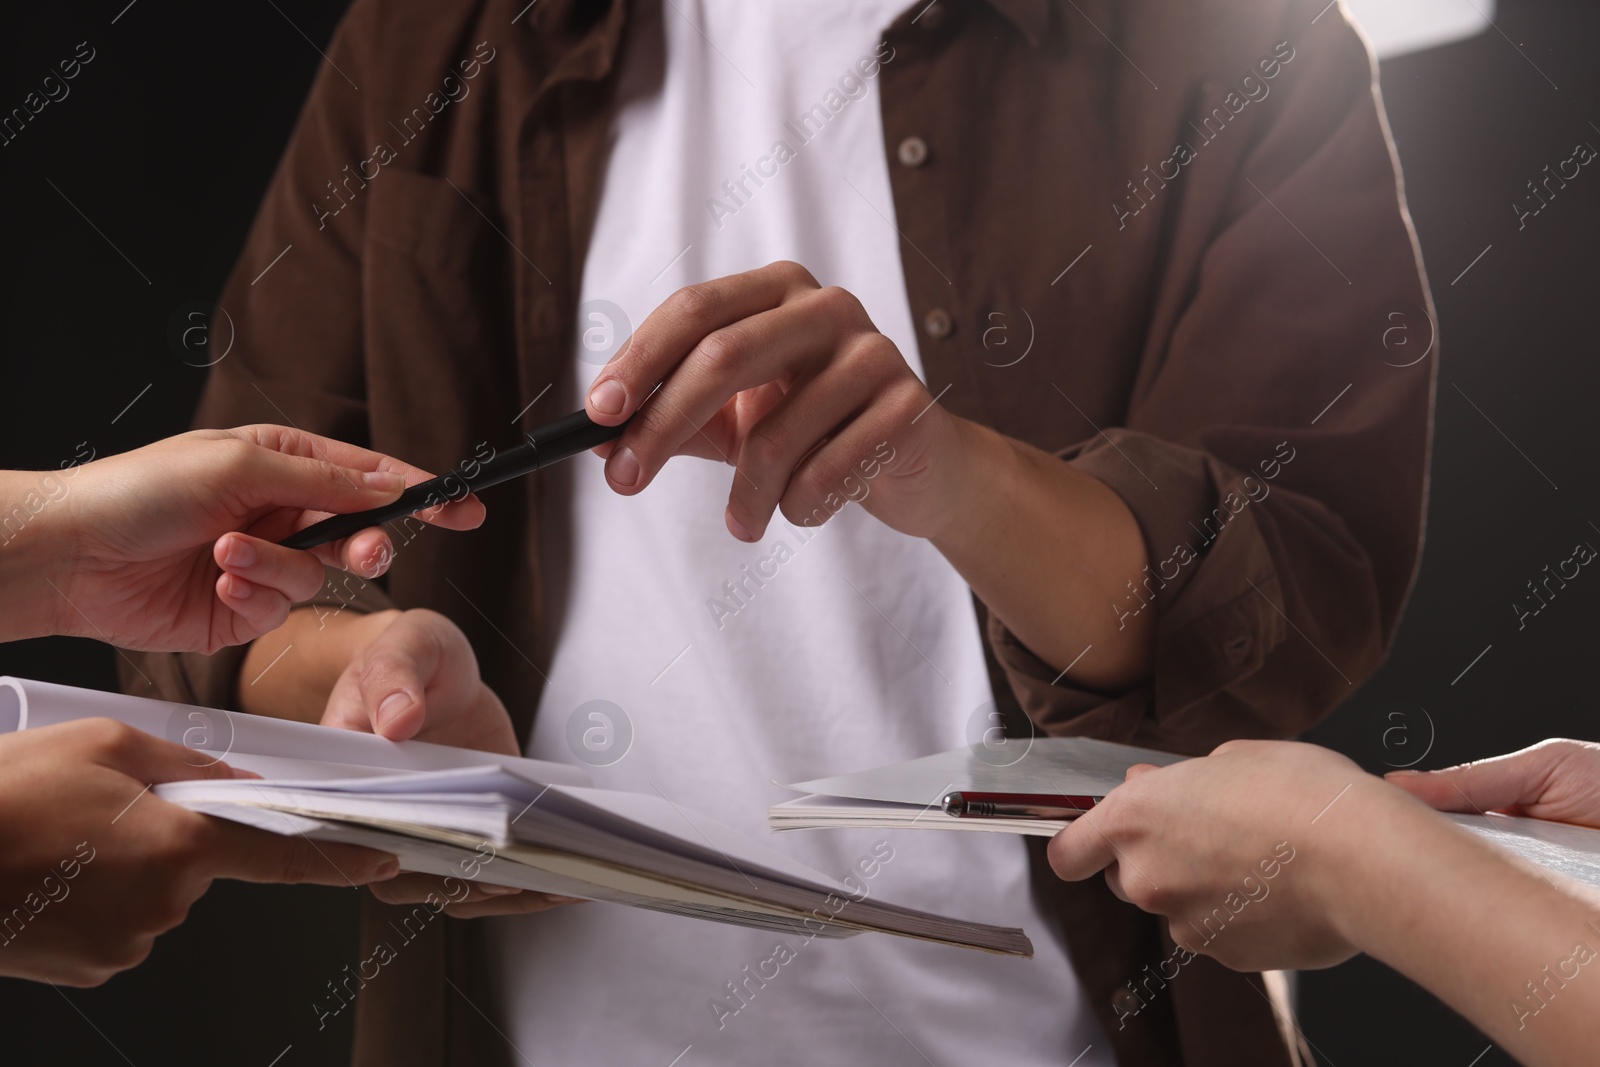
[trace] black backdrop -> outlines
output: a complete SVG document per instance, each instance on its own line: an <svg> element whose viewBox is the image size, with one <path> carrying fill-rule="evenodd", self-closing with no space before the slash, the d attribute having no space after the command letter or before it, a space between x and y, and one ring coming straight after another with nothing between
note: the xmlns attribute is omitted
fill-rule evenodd
<svg viewBox="0 0 1600 1067"><path fill-rule="evenodd" d="M1584 541L1600 545L1594 402L1600 391L1592 317L1599 288L1600 174L1584 170L1521 230L1511 204L1581 140L1600 146L1599 7L1581 0L1501 0L1495 28L1471 40L1384 63L1382 83L1438 308L1442 346L1431 498L1423 567L1389 663L1312 736L1375 769L1411 764L1427 768L1507 750L1553 735L1598 737L1584 664L1594 647L1600 578L1582 575L1520 629L1512 603L1528 600L1526 585ZM0 154L0 248L6 267L0 330L0 464L52 469L86 442L103 456L185 429L205 372L185 364L168 337L187 305L213 300L238 248L343 5L298 0L222 5L101 0L11 13L4 32L0 112L8 112L86 41L95 58ZM311 1003L354 954L354 891L225 884L200 901L187 925L161 939L147 965L90 991L0 981L0 1061L23 1064L342 1064L348 1052L350 1013L318 1031ZM1503 1065L1512 1061L1437 1001L1371 960L1300 977L1301 1025L1323 1064ZM113 653L90 642L54 639L0 646L0 672L113 688Z"/></svg>

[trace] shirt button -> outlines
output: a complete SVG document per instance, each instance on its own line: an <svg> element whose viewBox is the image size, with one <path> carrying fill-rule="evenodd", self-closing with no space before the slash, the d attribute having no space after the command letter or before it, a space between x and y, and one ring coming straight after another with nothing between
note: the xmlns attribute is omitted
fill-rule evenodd
<svg viewBox="0 0 1600 1067"><path fill-rule="evenodd" d="M920 167L927 159L929 152L928 145L922 138L915 136L910 136L901 141L897 150L897 158L902 165L913 168Z"/></svg>
<svg viewBox="0 0 1600 1067"><path fill-rule="evenodd" d="M925 333L934 340L942 340L950 336L954 327L953 321L949 313L943 309L936 308L929 311L924 317L923 326Z"/></svg>
<svg viewBox="0 0 1600 1067"><path fill-rule="evenodd" d="M1119 1018L1124 1016L1136 1014L1142 1009L1143 1005L1140 999L1131 989L1121 988L1116 991L1112 998L1112 1007Z"/></svg>

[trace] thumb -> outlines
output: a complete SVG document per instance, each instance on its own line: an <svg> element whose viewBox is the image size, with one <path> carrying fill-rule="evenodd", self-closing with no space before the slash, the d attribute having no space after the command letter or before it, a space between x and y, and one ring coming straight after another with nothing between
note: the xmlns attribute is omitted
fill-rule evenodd
<svg viewBox="0 0 1600 1067"><path fill-rule="evenodd" d="M1125 773L1125 781L1130 781L1139 776L1160 769L1157 765L1146 763L1141 763L1130 766Z"/></svg>
<svg viewBox="0 0 1600 1067"><path fill-rule="evenodd" d="M444 657L441 642L416 612L406 612L393 621L362 653L336 687L323 723L367 730L394 741L411 739L423 726L427 716L426 695Z"/></svg>
<svg viewBox="0 0 1600 1067"><path fill-rule="evenodd" d="M1514 753L1434 771L1422 772L1395 771L1385 776L1388 782L1399 787L1438 810L1450 812L1475 812L1512 809L1536 805L1550 785L1552 773L1563 757L1556 744L1547 742Z"/></svg>
<svg viewBox="0 0 1600 1067"><path fill-rule="evenodd" d="M103 764L145 784L157 784L176 781L204 779L226 779L249 776L247 772L238 771L206 752L170 742L132 727L118 723L118 735L107 749L108 757L102 757Z"/></svg>
<svg viewBox="0 0 1600 1067"><path fill-rule="evenodd" d="M211 861L211 876L260 883L311 884L334 886L359 886L389 879L399 872L398 859L386 853L351 845L315 841L301 833L282 835L208 816L211 829L206 852Z"/></svg>
<svg viewBox="0 0 1600 1067"><path fill-rule="evenodd" d="M1059 878L1068 881L1081 881L1104 869L1117 859L1109 840L1100 830L1094 818L1102 806L1080 816L1069 826L1058 832L1049 843L1047 853L1050 866Z"/></svg>

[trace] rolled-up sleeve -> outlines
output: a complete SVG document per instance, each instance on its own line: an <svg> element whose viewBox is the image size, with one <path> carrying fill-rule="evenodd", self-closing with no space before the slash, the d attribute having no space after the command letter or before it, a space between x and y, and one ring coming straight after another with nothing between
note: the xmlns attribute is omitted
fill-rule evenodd
<svg viewBox="0 0 1600 1067"><path fill-rule="evenodd" d="M1173 269L1160 277L1150 332L1125 420L1060 455L1120 494L1139 524L1150 563L1143 582L1118 605L1084 605L1084 611L1157 612L1154 667L1147 683L1123 694L1080 689L1021 645L991 613L986 626L994 651L1025 711L1047 733L1083 733L1201 752L1229 737L1292 736L1328 712L1380 665L1409 590L1421 544L1436 350L1434 320L1367 49L1349 24L1331 18L1315 42L1301 42L1291 78L1279 78L1271 123L1260 129L1210 214L1169 221Z"/></svg>

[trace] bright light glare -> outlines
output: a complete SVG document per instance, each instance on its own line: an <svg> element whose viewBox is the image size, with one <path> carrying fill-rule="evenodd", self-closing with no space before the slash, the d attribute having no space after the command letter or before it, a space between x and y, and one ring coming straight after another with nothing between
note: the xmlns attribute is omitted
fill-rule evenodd
<svg viewBox="0 0 1600 1067"><path fill-rule="evenodd" d="M1380 60L1468 38L1486 30L1495 16L1495 0L1345 0L1346 7L1367 35Z"/></svg>

